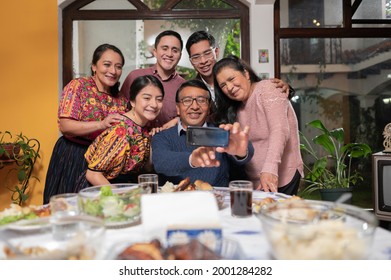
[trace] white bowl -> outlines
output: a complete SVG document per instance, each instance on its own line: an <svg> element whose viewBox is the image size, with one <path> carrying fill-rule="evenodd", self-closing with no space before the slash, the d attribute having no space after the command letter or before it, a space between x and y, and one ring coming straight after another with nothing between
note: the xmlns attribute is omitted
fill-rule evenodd
<svg viewBox="0 0 391 280"><path fill-rule="evenodd" d="M66 216L48 217L31 220L26 220L15 223L12 227L8 227L0 232L0 259L39 259L43 260L56 259L94 259L100 256L105 234L105 228L102 220L94 217L83 215L77 215L73 216Z"/></svg>
<svg viewBox="0 0 391 280"><path fill-rule="evenodd" d="M270 244L272 256L278 259L363 259L367 258L372 244L373 235L378 222L375 216L371 213L358 207L342 204L335 204L331 202L306 200L297 200L291 201L287 200L286 202L280 202L271 204L262 209L256 216L260 219L264 231Z"/></svg>

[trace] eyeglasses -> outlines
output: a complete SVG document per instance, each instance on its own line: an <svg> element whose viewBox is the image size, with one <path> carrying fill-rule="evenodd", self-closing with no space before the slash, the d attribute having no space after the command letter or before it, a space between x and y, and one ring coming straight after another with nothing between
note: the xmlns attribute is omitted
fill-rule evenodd
<svg viewBox="0 0 391 280"><path fill-rule="evenodd" d="M199 106L205 105L209 103L209 98L200 96L195 98L190 97L186 97L180 100L181 103L185 106L191 106L195 100Z"/></svg>
<svg viewBox="0 0 391 280"><path fill-rule="evenodd" d="M217 48L211 47L209 48L211 49L204 52L201 54L197 54L190 57L191 62L194 64L198 64L202 61L201 60L203 56L206 60L208 60L215 57L215 49Z"/></svg>

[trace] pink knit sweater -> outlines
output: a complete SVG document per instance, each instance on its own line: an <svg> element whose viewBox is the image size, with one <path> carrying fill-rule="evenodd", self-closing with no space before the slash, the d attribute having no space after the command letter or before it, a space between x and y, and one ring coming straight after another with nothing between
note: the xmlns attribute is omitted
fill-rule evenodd
<svg viewBox="0 0 391 280"><path fill-rule="evenodd" d="M243 125L250 125L250 130L249 137L254 147L255 152L253 158L246 166L246 171L255 188L259 186L260 182L260 172L266 172L278 175L278 187L286 186L292 179L297 169L303 177L303 164L300 152L298 128L298 122L292 106L286 96L279 91L269 80L264 80L255 84L252 93L247 101L243 103L238 112L238 121Z"/></svg>

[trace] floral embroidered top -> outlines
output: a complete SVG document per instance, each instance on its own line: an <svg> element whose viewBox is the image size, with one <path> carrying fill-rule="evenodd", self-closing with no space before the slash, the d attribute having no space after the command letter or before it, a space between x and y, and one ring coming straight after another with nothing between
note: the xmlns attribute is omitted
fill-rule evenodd
<svg viewBox="0 0 391 280"><path fill-rule="evenodd" d="M63 90L59 105L58 114L58 119L62 118L66 118L75 120L88 122L91 121L101 121L110 114L118 113L122 114L126 112L128 100L121 95L117 97L114 97L106 93L99 91L92 77L82 77L80 78L74 79L65 86ZM95 139L102 131L97 131L83 137L91 141Z"/></svg>
<svg viewBox="0 0 391 280"><path fill-rule="evenodd" d="M107 129L95 139L93 143L89 147L85 154L85 158L88 164L88 169L95 171L102 172L105 177L109 180L116 178L120 174L125 174L131 171L136 172L143 168L145 164L149 161L150 155L150 138L148 129L140 126L127 117L125 120Z"/></svg>

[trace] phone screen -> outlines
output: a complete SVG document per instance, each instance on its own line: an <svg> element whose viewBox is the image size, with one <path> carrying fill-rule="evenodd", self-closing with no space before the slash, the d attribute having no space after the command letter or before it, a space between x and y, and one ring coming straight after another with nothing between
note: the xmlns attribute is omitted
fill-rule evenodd
<svg viewBox="0 0 391 280"><path fill-rule="evenodd" d="M229 138L229 131L220 128L214 127L187 127L187 145L198 146L220 147L224 147L228 146Z"/></svg>

